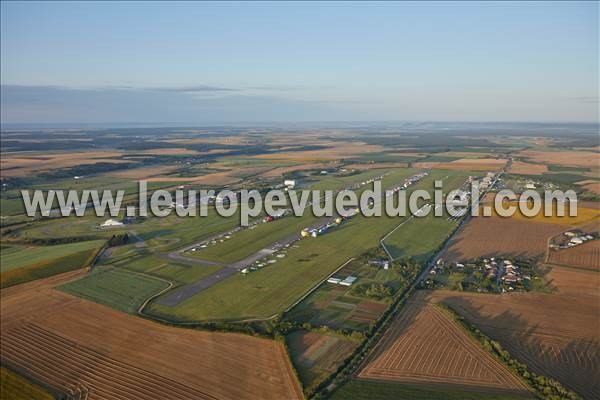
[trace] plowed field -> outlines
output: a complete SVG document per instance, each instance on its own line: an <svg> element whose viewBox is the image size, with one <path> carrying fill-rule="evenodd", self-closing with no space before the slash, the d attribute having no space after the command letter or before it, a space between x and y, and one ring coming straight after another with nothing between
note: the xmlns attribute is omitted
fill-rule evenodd
<svg viewBox="0 0 600 400"><path fill-rule="evenodd" d="M212 333L164 326L56 291L50 287L62 283L55 276L48 285L38 281L3 290L1 306L2 323L0 355L3 362L65 394L86 396L90 399L256 399L293 399L302 397L283 346L273 341L236 334Z"/></svg>
<svg viewBox="0 0 600 400"><path fill-rule="evenodd" d="M454 321L451 316L432 304L415 299L406 304L397 318L388 330L365 367L359 374L360 378L387 380L409 383L440 383L458 386L523 392L527 390L524 384L489 354Z"/></svg>

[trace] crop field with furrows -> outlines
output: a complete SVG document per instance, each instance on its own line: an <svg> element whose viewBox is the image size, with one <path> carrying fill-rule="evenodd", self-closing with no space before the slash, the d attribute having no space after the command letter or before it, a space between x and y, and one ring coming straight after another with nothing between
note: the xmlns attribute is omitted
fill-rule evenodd
<svg viewBox="0 0 600 400"><path fill-rule="evenodd" d="M204 332L170 327L132 316L53 290L52 286L61 282L55 277L45 286L43 280L14 287L2 293L1 311L3 318L0 355L2 362L14 367L28 376L65 395L85 397L91 399L132 399L185 398L212 399L235 398L243 399L266 398L300 399L302 395L282 345L275 342L244 335Z"/></svg>
<svg viewBox="0 0 600 400"><path fill-rule="evenodd" d="M531 161L544 164L552 164L564 166L598 167L598 153L591 151L543 151L527 150L519 153L519 156Z"/></svg>
<svg viewBox="0 0 600 400"><path fill-rule="evenodd" d="M600 240L594 240L594 241L566 249L562 249L555 251L550 251L548 261L549 263L553 264L576 267L594 270L600 270Z"/></svg>
<svg viewBox="0 0 600 400"><path fill-rule="evenodd" d="M0 164L3 176L11 176L20 177L47 171L87 164L105 163L124 164L131 163L131 160L121 159L123 152L109 150L111 151L99 151L77 152L48 155L47 153L41 153L37 156L35 153L24 156L16 154L12 155L4 154Z"/></svg>
<svg viewBox="0 0 600 400"><path fill-rule="evenodd" d="M524 384L498 361L488 353L446 313L437 307L413 298L405 306L395 321L388 329L375 351L370 355L367 363L357 376L363 378L395 381L409 383L427 383L432 382L467 387L488 388L492 390L523 392L528 390Z"/></svg>
<svg viewBox="0 0 600 400"><path fill-rule="evenodd" d="M354 341L340 335L302 331L296 331L286 336L286 342L294 365L299 374L306 392L308 392L322 381L338 368L341 363L347 358L358 345L359 341Z"/></svg>
<svg viewBox="0 0 600 400"><path fill-rule="evenodd" d="M548 248L548 239L564 231L567 227L563 225L548 223L539 223L512 218L490 217L481 216L472 218L451 241L450 245L443 255L443 259L459 261L470 260L481 257L502 255L524 257L537 257L545 254Z"/></svg>
<svg viewBox="0 0 600 400"><path fill-rule="evenodd" d="M429 301L444 303L460 314L471 324L482 330L487 336L497 341L514 357L528 366L531 371L557 379L564 385L587 399L596 399L600 394L600 386L595 378L600 372L600 343L598 339L600 306L597 274L592 272L563 268L556 272L552 271L547 275L559 289L557 294L528 293L516 293L508 295L499 295L437 291L427 294Z"/></svg>
<svg viewBox="0 0 600 400"><path fill-rule="evenodd" d="M428 161L426 160L415 163L415 167L426 168L432 168L467 171L499 171L506 166L507 160L503 159L485 158L481 159L473 158L466 158L462 159L447 162L437 161Z"/></svg>
<svg viewBox="0 0 600 400"><path fill-rule="evenodd" d="M509 172L512 174L533 175L537 175L542 174L548 171L548 166L543 164L536 164L518 161L513 161Z"/></svg>
<svg viewBox="0 0 600 400"><path fill-rule="evenodd" d="M515 400L534 399L531 394L524 392L520 393L512 392L503 393L486 391L485 389L450 387L446 384L436 384L431 382L426 385L407 384L390 381L383 381L368 379L361 379L353 378L347 382L333 393L332 400L387 400L391 399L400 400L430 400L434 399L455 400Z"/></svg>

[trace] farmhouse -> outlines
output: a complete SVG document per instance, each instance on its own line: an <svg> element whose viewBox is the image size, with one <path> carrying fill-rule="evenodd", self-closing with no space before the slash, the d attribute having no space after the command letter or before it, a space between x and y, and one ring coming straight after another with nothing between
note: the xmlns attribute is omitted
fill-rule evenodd
<svg viewBox="0 0 600 400"><path fill-rule="evenodd" d="M339 284L341 281L342 280L338 278L334 278L332 277L327 280L328 283L337 284Z"/></svg>
<svg viewBox="0 0 600 400"><path fill-rule="evenodd" d="M107 219L102 225L101 223L101 227L111 227L120 226L124 225L123 222L112 219Z"/></svg>

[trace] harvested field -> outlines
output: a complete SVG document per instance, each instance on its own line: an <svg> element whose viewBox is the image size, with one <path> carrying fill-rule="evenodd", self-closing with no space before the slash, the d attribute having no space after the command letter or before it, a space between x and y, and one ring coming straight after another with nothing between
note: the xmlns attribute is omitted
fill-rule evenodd
<svg viewBox="0 0 600 400"><path fill-rule="evenodd" d="M290 350L291 356L306 389L310 390L337 369L342 362L348 357L357 346L358 342L350 340L342 336L304 331L296 331L287 336L286 341Z"/></svg>
<svg viewBox="0 0 600 400"><path fill-rule="evenodd" d="M587 151L540 151L526 150L517 154L535 163L553 164L560 165L590 167L597 167L599 154L597 152Z"/></svg>
<svg viewBox="0 0 600 400"><path fill-rule="evenodd" d="M535 164L518 161L514 161L511 166L510 173L516 174L529 175L539 175L544 173L548 171L548 166L541 164Z"/></svg>
<svg viewBox="0 0 600 400"><path fill-rule="evenodd" d="M565 202L564 207L564 215L559 217L556 203L553 204L551 212L549 216L545 216L545 206L543 203L538 213L532 217L527 216L522 213L521 208L524 207L531 209L531 202L527 203L523 198L522 202L504 200L502 207L506 209L510 207L515 207L515 211L513 215L509 217L500 217L494 207L496 193L487 193L482 205L491 206L491 216L503 219L511 219L541 223L560 224L566 227L573 226L579 226L590 223L600 223L600 202L590 201L577 201L577 216L570 216L570 207L569 202ZM480 215L484 215L484 207L480 211Z"/></svg>
<svg viewBox="0 0 600 400"><path fill-rule="evenodd" d="M200 152L195 150L177 147L175 148L167 148L153 149L137 151L135 152L136 154L159 155L194 155L205 154L208 152Z"/></svg>
<svg viewBox="0 0 600 400"><path fill-rule="evenodd" d="M408 163L404 162L398 162L380 163L374 162L376 163L363 163L359 164L357 163L344 165L344 168L351 170L358 170L360 171L373 169L390 168L404 168L408 167Z"/></svg>
<svg viewBox="0 0 600 400"><path fill-rule="evenodd" d="M333 393L331 399L336 400L428 400L436 399L453 400L530 400L534 398L532 394L523 392L524 393L507 392L509 393L489 392L484 389L478 390L459 388L451 388L444 384L436 384L428 383L427 385L411 384L407 384L389 381L376 381L368 379L361 379L353 378L345 383Z"/></svg>
<svg viewBox="0 0 600 400"><path fill-rule="evenodd" d="M57 153L50 155L29 155L31 154L24 155L20 154L12 156L4 153L0 162L0 168L3 176L24 176L41 172L64 168L101 163L128 163L133 162L129 160L117 159L124 153L117 151L91 151L87 152Z"/></svg>
<svg viewBox="0 0 600 400"><path fill-rule="evenodd" d="M224 171L204 175L192 176L183 176L179 177L175 176L155 176L148 179L148 182L189 182L190 184L221 185L229 184L240 181L242 179L232 176L232 171Z"/></svg>
<svg viewBox="0 0 600 400"><path fill-rule="evenodd" d="M562 280L556 279L553 283L559 286L559 294L525 293L516 293L500 295L442 291L436 291L428 295L430 301L441 301L466 318L468 322L482 330L488 336L497 341L518 360L525 363L534 372L557 379L567 387L590 399L600 398L600 384L596 378L600 373L600 343L597 336L600 331L600 299L597 289L578 294L574 288L588 285L585 281L590 280L598 285L597 274L573 270L553 276L564 279L567 273L569 282L565 291L561 290Z"/></svg>
<svg viewBox="0 0 600 400"><path fill-rule="evenodd" d="M106 176L128 179L146 179L155 176L174 171L178 169L178 166L158 165L160 166L149 166L119 171L111 172L106 173Z"/></svg>
<svg viewBox="0 0 600 400"><path fill-rule="evenodd" d="M177 139L173 139L163 140L166 142L182 145L193 144L210 143L226 145L236 145L247 144L252 139L245 136L218 136L216 137L207 135L206 137L190 138ZM197 134L203 134L200 132L194 132Z"/></svg>
<svg viewBox="0 0 600 400"><path fill-rule="evenodd" d="M296 171L300 171L316 169L320 169L327 168L331 164L315 163L310 163L306 164L296 165L282 167L278 167L267 171L260 175L267 178L276 177L280 177L284 174Z"/></svg>
<svg viewBox="0 0 600 400"><path fill-rule="evenodd" d="M564 212L565 216L558 216L557 209L555 205L553 207L551 216L546 217L544 214L544 207L542 206L539 213L532 217L525 216L518 208L514 215L507 219L511 219L525 221L530 221L536 223L560 224L566 226L577 226L594 222L600 220L600 210L598 206L600 203L582 202L578 202L577 207L577 216L569 216L569 207L565 204ZM517 205L515 202L513 205Z"/></svg>
<svg viewBox="0 0 600 400"><path fill-rule="evenodd" d="M583 185L583 188L590 192L597 194L600 194L600 182L590 182Z"/></svg>
<svg viewBox="0 0 600 400"><path fill-rule="evenodd" d="M593 302L597 302L600 295L598 288L600 288L600 274L595 271L553 266L545 266L546 270L543 278L557 288L558 293L561 297L565 297L573 296L577 299L584 297Z"/></svg>
<svg viewBox="0 0 600 400"><path fill-rule="evenodd" d="M489 354L454 321L451 316L436 306L413 297L404 307L402 311L387 331L366 365L359 373L358 378L385 380L408 383L433 383L464 387L483 388L501 391L527 392L526 386L506 368Z"/></svg>
<svg viewBox="0 0 600 400"><path fill-rule="evenodd" d="M336 160L350 156L368 153L380 152L384 150L383 146L375 145L371 145L360 142L353 142L345 143L325 141L320 141L319 144L323 146L331 146L327 148L315 150L280 152L255 156L255 158L264 159L276 160L311 161Z"/></svg>
<svg viewBox="0 0 600 400"><path fill-rule="evenodd" d="M2 315L1 354L2 362L15 367L37 380L44 382L64 394L87 394L87 399L153 399L157 398L240 399L268 398L289 399L302 397L283 346L273 341L237 334L214 333L169 327L123 313L56 291L50 287L73 276L63 279L53 278L52 283L34 282L2 291L1 311Z"/></svg>
<svg viewBox="0 0 600 400"><path fill-rule="evenodd" d="M500 170L506 166L507 160L505 159L483 158L479 159L465 158L457 160L446 163L442 163L439 167L447 169L471 170L492 171L496 171Z"/></svg>
<svg viewBox="0 0 600 400"><path fill-rule="evenodd" d="M548 246L548 239L566 230L564 225L545 223L539 223L513 218L489 217L473 217L453 239L443 258L452 261L470 260L481 257L502 255L524 257L535 257L546 253Z"/></svg>
<svg viewBox="0 0 600 400"><path fill-rule="evenodd" d="M596 240L574 247L566 249L562 249L554 251L550 251L548 261L551 264L563 265L584 268L588 268L594 270L600 270L600 240Z"/></svg>
<svg viewBox="0 0 600 400"><path fill-rule="evenodd" d="M446 162L418 162L413 164L413 167L420 168L432 168L471 171L499 171L506 165L507 159L481 158L463 158L454 161Z"/></svg>

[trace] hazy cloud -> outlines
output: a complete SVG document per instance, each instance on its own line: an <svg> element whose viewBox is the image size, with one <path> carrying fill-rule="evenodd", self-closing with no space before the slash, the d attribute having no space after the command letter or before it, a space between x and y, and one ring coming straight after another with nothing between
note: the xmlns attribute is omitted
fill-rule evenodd
<svg viewBox="0 0 600 400"><path fill-rule="evenodd" d="M186 86L176 87L178 86L170 87L161 87L147 88L145 89L152 90L170 92L197 93L195 92L219 92L238 91L241 89L228 88L224 87L220 87L205 85L195 85L193 86Z"/></svg>
<svg viewBox="0 0 600 400"><path fill-rule="evenodd" d="M184 90L183 86L176 90L161 90L144 88L110 87L87 89L76 89L58 86L36 86L2 85L1 90L1 118L3 123L60 123L64 122L85 123L110 122L149 122L182 121L194 123L208 121L212 122L241 121L292 121L338 119L348 118L351 114L327 104L278 96L247 95L234 90L224 91L222 96L207 98L198 97L196 91Z"/></svg>
<svg viewBox="0 0 600 400"><path fill-rule="evenodd" d="M569 100L580 103L592 104L596 104L600 103L600 98L596 96L580 96L578 97L573 97Z"/></svg>

